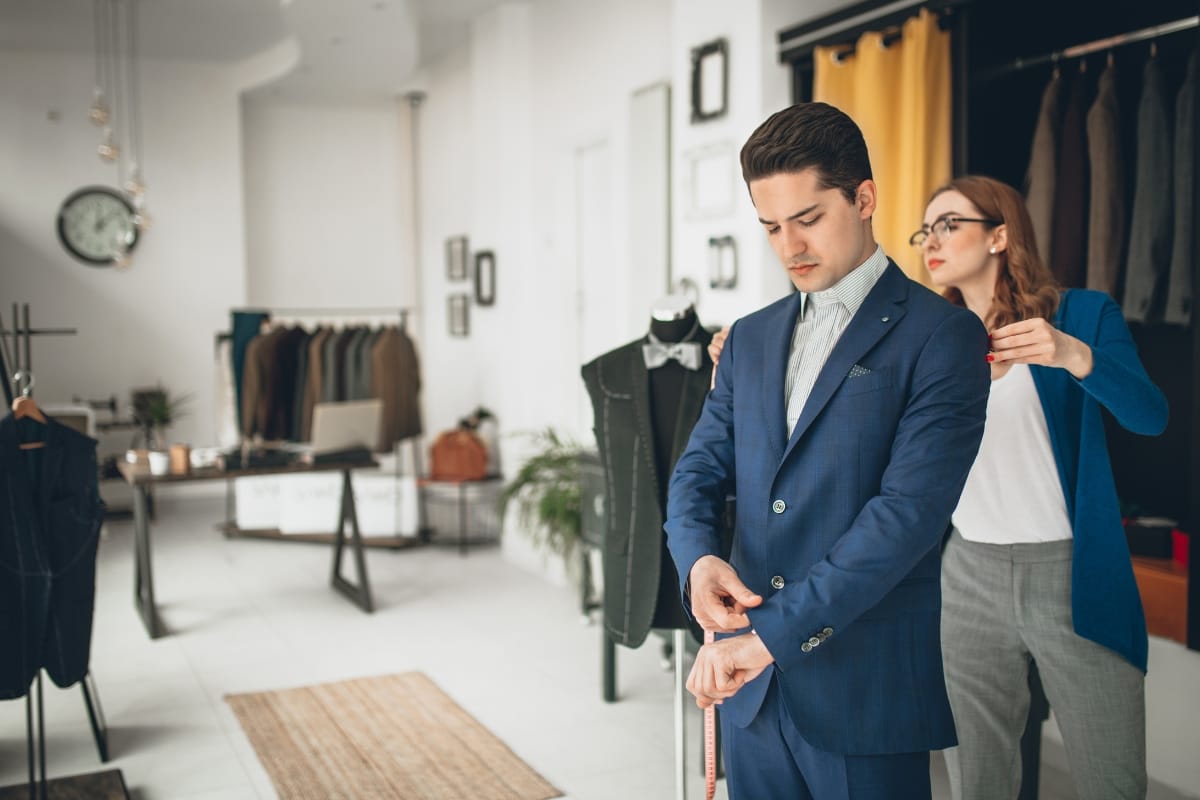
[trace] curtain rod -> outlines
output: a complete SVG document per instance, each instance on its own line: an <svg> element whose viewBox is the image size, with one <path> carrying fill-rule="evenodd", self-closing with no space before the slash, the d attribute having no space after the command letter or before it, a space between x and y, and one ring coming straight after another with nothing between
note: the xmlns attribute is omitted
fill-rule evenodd
<svg viewBox="0 0 1200 800"><path fill-rule="evenodd" d="M1007 74L1049 62L1080 57L1091 53L1162 36L1186 30L1200 26L1200 15L1198 15L1109 37L1070 47L1032 58L1018 58L1011 62L989 71L980 76L979 81L986 81Z"/></svg>
<svg viewBox="0 0 1200 800"><path fill-rule="evenodd" d="M777 35L780 48L779 60L784 63L796 61L809 55L816 46L840 43L883 25L898 24L923 8L939 14L970 4L973 0L897 0L885 4L874 0L861 3L784 30Z"/></svg>

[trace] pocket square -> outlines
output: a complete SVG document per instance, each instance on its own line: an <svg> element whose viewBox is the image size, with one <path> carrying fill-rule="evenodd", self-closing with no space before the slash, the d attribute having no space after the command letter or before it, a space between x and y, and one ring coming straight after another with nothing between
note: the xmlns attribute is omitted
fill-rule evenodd
<svg viewBox="0 0 1200 800"><path fill-rule="evenodd" d="M873 371L856 363L848 373L848 378L854 378L864 376L869 374Z"/></svg>

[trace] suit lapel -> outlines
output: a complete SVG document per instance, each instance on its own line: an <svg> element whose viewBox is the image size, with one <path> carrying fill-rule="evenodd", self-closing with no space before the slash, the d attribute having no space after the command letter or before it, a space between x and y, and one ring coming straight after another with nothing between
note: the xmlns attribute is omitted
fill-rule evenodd
<svg viewBox="0 0 1200 800"><path fill-rule="evenodd" d="M646 454L653 451L654 442L651 419L649 380L642 353L642 345L647 339L637 341L630 349L629 360L629 369L633 382L633 397L637 428L638 441L635 446L636 452L633 456L638 459L646 458ZM655 483L653 497L658 497L660 477L656 473L654 458L647 458L647 471Z"/></svg>
<svg viewBox="0 0 1200 800"><path fill-rule="evenodd" d="M889 266L864 301L841 336L820 372L790 438L780 463L788 457L798 441L827 404L854 364L894 328L905 313L904 304L908 291L908 279L894 263L889 261Z"/></svg>
<svg viewBox="0 0 1200 800"><path fill-rule="evenodd" d="M766 362L763 366L763 402L762 417L765 421L772 453L776 463L782 462L787 441L785 397L784 384L786 378L792 339L801 305L802 294L795 291L788 302L782 306L779 320L773 324L768 324L769 335L764 354Z"/></svg>

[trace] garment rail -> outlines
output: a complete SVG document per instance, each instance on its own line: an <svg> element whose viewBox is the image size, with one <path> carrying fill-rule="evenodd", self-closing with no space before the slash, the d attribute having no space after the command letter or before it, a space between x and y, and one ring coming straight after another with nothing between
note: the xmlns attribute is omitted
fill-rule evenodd
<svg viewBox="0 0 1200 800"><path fill-rule="evenodd" d="M230 309L235 313L259 313L271 318L288 318L307 317L325 321L351 317L398 317L400 330L409 335L408 323L409 317L417 312L412 307L396 306L370 307L300 307L251 306ZM234 520L234 509L232 485L232 481L226 483L226 520L220 527L227 535L238 530ZM420 479L423 475L423 462L421 452L420 435L407 439L412 453L413 478ZM418 531L421 541L428 535L426 506L424 494L418 490ZM232 339L232 331L222 331L215 334L214 349L219 348L221 343ZM398 466L401 442L396 442L394 449ZM295 541L306 537L294 536ZM397 480L401 477L397 469Z"/></svg>
<svg viewBox="0 0 1200 800"><path fill-rule="evenodd" d="M977 82L983 83L1011 73L1048 63L1056 63L1067 59L1078 58L1089 54L1143 41L1160 38L1164 36L1200 27L1200 15L1198 15L1113 36L1065 48L1060 50L1030 58L1019 58L984 73L979 77Z"/></svg>

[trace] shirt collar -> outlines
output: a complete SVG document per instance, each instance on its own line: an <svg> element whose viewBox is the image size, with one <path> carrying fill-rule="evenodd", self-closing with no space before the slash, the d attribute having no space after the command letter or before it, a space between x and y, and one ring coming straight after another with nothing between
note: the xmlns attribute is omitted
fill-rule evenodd
<svg viewBox="0 0 1200 800"><path fill-rule="evenodd" d="M801 309L801 319L807 309L809 295L818 305L832 301L840 301L847 309L852 318L888 266L888 260L878 244L875 251L861 264L851 271L833 286L819 292L803 293Z"/></svg>

